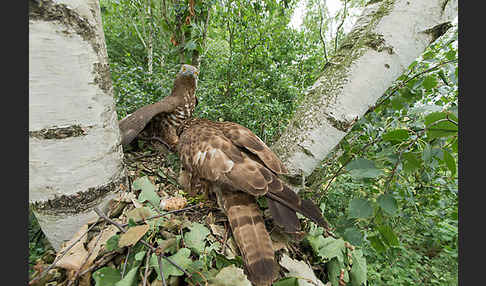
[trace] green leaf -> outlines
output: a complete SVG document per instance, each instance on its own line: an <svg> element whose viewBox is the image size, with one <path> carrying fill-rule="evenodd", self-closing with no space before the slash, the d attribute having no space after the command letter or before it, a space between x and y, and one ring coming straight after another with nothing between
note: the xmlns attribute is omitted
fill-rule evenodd
<svg viewBox="0 0 486 286"><path fill-rule="evenodd" d="M382 225L377 227L378 231L381 235L385 243L390 246L398 246L399 244L398 238L389 225Z"/></svg>
<svg viewBox="0 0 486 286"><path fill-rule="evenodd" d="M191 251L187 248L182 248L176 253L168 258L172 260L179 265L182 269L187 270L188 266L192 264L192 260L189 258ZM185 274L166 260L167 259L162 258L162 266L164 274L166 281L170 275L175 276L181 276ZM162 281L161 277L157 256L154 252L149 261L149 265L154 268L158 275L157 279Z"/></svg>
<svg viewBox="0 0 486 286"><path fill-rule="evenodd" d="M140 264L137 264L136 266L131 269L130 270L124 277L123 279L118 282L113 285L115 286L135 286L135 281L136 283L138 270Z"/></svg>
<svg viewBox="0 0 486 286"><path fill-rule="evenodd" d="M453 177L456 173L456 164L455 160L451 154L448 151L444 150L443 151L443 158L446 165L451 172Z"/></svg>
<svg viewBox="0 0 486 286"><path fill-rule="evenodd" d="M341 261L343 261L343 252L345 248L344 240L340 239L335 239L331 237L327 237L325 238L321 235L316 236L308 235L305 237L313 249L321 258L326 259L330 259L336 257Z"/></svg>
<svg viewBox="0 0 486 286"><path fill-rule="evenodd" d="M352 228L347 228L344 233L343 236L344 239L349 242L353 245L358 246L362 244L363 236L363 234L359 230L354 227L350 227Z"/></svg>
<svg viewBox="0 0 486 286"><path fill-rule="evenodd" d="M393 130L386 133L382 135L383 140L388 141L394 143L399 143L405 141L409 138L409 134L408 130L404 129L395 129L397 130Z"/></svg>
<svg viewBox="0 0 486 286"><path fill-rule="evenodd" d="M420 155L412 152L404 152L402 155L403 166L403 170L406 172L411 173L415 171L419 168L421 167L422 163Z"/></svg>
<svg viewBox="0 0 486 286"><path fill-rule="evenodd" d="M350 272L351 284L353 286L360 286L367 281L367 271L366 260L361 250L354 250L351 255L352 255L353 265L352 263L352 268Z"/></svg>
<svg viewBox="0 0 486 286"><path fill-rule="evenodd" d="M429 90L436 87L438 83L437 78L433 75L428 75L424 80L422 84L425 89Z"/></svg>
<svg viewBox="0 0 486 286"><path fill-rule="evenodd" d="M457 122L455 115L450 112L435 112L428 114L425 118L425 124L427 128L427 136L431 139L442 137L452 136L457 135L458 127L455 123L451 122L452 121ZM446 120L448 117L451 121Z"/></svg>
<svg viewBox="0 0 486 286"><path fill-rule="evenodd" d="M216 276L213 280L211 285L218 286L251 286L251 284L244 273L243 269L238 268L234 265L230 265L230 266L223 268Z"/></svg>
<svg viewBox="0 0 486 286"><path fill-rule="evenodd" d="M146 251L141 251L135 254L135 260L140 261L143 259L146 253Z"/></svg>
<svg viewBox="0 0 486 286"><path fill-rule="evenodd" d="M150 181L147 176L146 176L139 178L132 183L133 190L141 190L138 200L141 202L148 201L150 201L153 205L158 206L160 202L160 198L158 194L156 193L156 189L155 187Z"/></svg>
<svg viewBox="0 0 486 286"><path fill-rule="evenodd" d="M319 252L319 256L322 258L327 259L331 259L336 257L339 261L343 261L344 257L343 256L343 252L345 249L345 245L344 240L340 239L335 239L331 237L326 237L323 241L324 244L320 247Z"/></svg>
<svg viewBox="0 0 486 286"><path fill-rule="evenodd" d="M272 286L299 286L298 281L298 279L294 277L287 277L289 278L284 278L272 284Z"/></svg>
<svg viewBox="0 0 486 286"><path fill-rule="evenodd" d="M371 217L373 213L373 209L371 204L367 199L361 198L355 198L350 201L348 209L349 209L349 213L348 217L351 218L367 218Z"/></svg>
<svg viewBox="0 0 486 286"><path fill-rule="evenodd" d="M92 276L95 282L95 286L111 286L113 285L121 279L121 275L119 271L118 270L111 267L104 267L94 272Z"/></svg>
<svg viewBox="0 0 486 286"><path fill-rule="evenodd" d="M108 239L106 243L105 249L108 251L111 251L119 249L118 245L119 241L119 235L114 235Z"/></svg>
<svg viewBox="0 0 486 286"><path fill-rule="evenodd" d="M427 163L431 160L432 160L432 149L430 145L428 143L424 148L422 153L422 157L423 161Z"/></svg>
<svg viewBox="0 0 486 286"><path fill-rule="evenodd" d="M334 258L327 264L328 270L328 276L330 283L331 281L332 286L339 286L339 280L341 272L341 269L346 269L346 268L343 262L341 262ZM344 276L343 278L344 282L349 282L349 276L348 271L344 270Z"/></svg>
<svg viewBox="0 0 486 286"><path fill-rule="evenodd" d="M385 212L386 213L391 216L395 216L397 214L398 210L398 204L395 198L392 196L388 194L383 194L378 197L377 202L378 204Z"/></svg>
<svg viewBox="0 0 486 286"><path fill-rule="evenodd" d="M189 40L191 41L187 42L184 48L189 51L195 50L196 48L196 44L193 40Z"/></svg>
<svg viewBox="0 0 486 286"><path fill-rule="evenodd" d="M359 158L352 161L346 165L346 169L349 171L350 175L356 179L373 178L375 178L380 175L383 174L383 171L379 169L375 166L374 162L366 159Z"/></svg>
<svg viewBox="0 0 486 286"><path fill-rule="evenodd" d="M370 242L371 246L378 252L380 253L386 250L386 247L378 235L374 235L367 238Z"/></svg>
<svg viewBox="0 0 486 286"><path fill-rule="evenodd" d="M186 246L194 251L195 253L200 254L204 251L205 245L205 241L206 237L210 234L210 230L203 225L199 223L191 223L193 224L189 227L190 231L184 234L184 241Z"/></svg>
<svg viewBox="0 0 486 286"><path fill-rule="evenodd" d="M452 150L456 153L458 152L458 142L457 137L452 144L451 146Z"/></svg>

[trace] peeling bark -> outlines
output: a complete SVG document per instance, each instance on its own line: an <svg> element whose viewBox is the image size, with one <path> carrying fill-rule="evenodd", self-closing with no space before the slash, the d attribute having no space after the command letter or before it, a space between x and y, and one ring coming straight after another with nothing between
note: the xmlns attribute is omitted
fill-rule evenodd
<svg viewBox="0 0 486 286"><path fill-rule="evenodd" d="M54 248L58 249L64 240L69 240L79 227L97 215L90 209L95 206L104 208L116 192L126 188L126 177L122 161L123 155L113 97L113 91L100 15L99 0L29 0L29 201L43 231Z"/></svg>
<svg viewBox="0 0 486 286"><path fill-rule="evenodd" d="M383 95L386 90L428 46L450 28L450 23L457 14L457 0L381 0L369 2L353 28L343 41L335 55L324 67L324 71L303 99L286 130L272 148L284 162L290 172L290 177L296 182L301 175L310 175L325 157L347 133L356 121Z"/></svg>

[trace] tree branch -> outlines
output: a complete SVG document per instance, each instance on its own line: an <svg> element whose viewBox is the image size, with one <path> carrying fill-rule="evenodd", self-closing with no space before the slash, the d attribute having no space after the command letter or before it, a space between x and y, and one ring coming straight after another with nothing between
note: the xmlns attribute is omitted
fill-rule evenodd
<svg viewBox="0 0 486 286"><path fill-rule="evenodd" d="M343 15L342 20L339 26L337 27L335 41L334 53L336 53L338 45L339 32L344 23L346 16L347 0L345 0L344 3Z"/></svg>
<svg viewBox="0 0 486 286"><path fill-rule="evenodd" d="M322 7L321 8L321 4L319 1L320 14L320 18L319 33L321 41L323 45L324 56L327 64L328 60L326 48L326 44L322 33L323 15L324 11Z"/></svg>

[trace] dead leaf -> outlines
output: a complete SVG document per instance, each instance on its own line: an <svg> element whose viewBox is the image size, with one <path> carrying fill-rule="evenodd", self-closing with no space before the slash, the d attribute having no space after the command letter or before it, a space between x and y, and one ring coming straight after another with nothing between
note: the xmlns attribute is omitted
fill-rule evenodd
<svg viewBox="0 0 486 286"><path fill-rule="evenodd" d="M136 208L131 210L126 213L127 217L133 219L135 222L142 221L147 218L151 216L152 216L152 214L149 209L145 207L140 207L142 208Z"/></svg>
<svg viewBox="0 0 486 286"><path fill-rule="evenodd" d="M228 238L226 242L225 253L223 253L227 259L234 259L237 253L238 253L237 249L238 249L236 244L233 238L231 237L229 238Z"/></svg>
<svg viewBox="0 0 486 286"><path fill-rule="evenodd" d="M172 197L170 198L161 200L160 205L160 207L164 210L170 211L173 210L178 210L184 208L187 204L187 200L183 197Z"/></svg>
<svg viewBox="0 0 486 286"><path fill-rule="evenodd" d="M47 267L47 263L46 265L45 262L41 259L39 259L35 262L37 263L33 266L33 270L39 273L40 273Z"/></svg>
<svg viewBox="0 0 486 286"><path fill-rule="evenodd" d="M287 248L288 240L289 240L288 236L283 235L281 232L277 231L273 231L270 235L272 240L272 244L274 251L277 251L283 249L289 250Z"/></svg>
<svg viewBox="0 0 486 286"><path fill-rule="evenodd" d="M58 261L57 266L65 269L72 270L78 270L84 262L86 257L88 253L84 247L84 243L86 242L86 236L84 236ZM62 253L84 234L88 229L88 224L84 224L78 231L71 240L64 244L64 247L61 248L57 255L60 256L60 253Z"/></svg>
<svg viewBox="0 0 486 286"><path fill-rule="evenodd" d="M190 0L189 5L189 12L191 16L195 16L194 6L195 4L194 0Z"/></svg>
<svg viewBox="0 0 486 286"><path fill-rule="evenodd" d="M219 236L219 237L224 238L225 232L226 232L224 227L220 225L216 224L209 224L209 226L213 234Z"/></svg>
<svg viewBox="0 0 486 286"><path fill-rule="evenodd" d="M82 276L80 277L78 286L91 286L91 272L87 272Z"/></svg>
<svg viewBox="0 0 486 286"><path fill-rule="evenodd" d="M289 272L284 275L287 277L301 277L298 280L298 286L314 286L316 285L321 286L325 285L317 278L312 269L308 264L303 261L295 260L291 258L285 253L284 253L281 260L279 262L280 265L289 271Z"/></svg>
<svg viewBox="0 0 486 286"><path fill-rule="evenodd" d="M110 225L102 231L99 235L101 235L100 240L99 240L97 245L96 246L97 249L93 250L93 256L96 257L99 252L101 247L105 246L107 241L120 230L113 225ZM95 236L88 244L88 250L92 250L95 246L95 244L99 236Z"/></svg>
<svg viewBox="0 0 486 286"><path fill-rule="evenodd" d="M123 202L129 203L133 201L132 200L136 198L134 193L128 192L124 192L126 193L121 193L118 199L116 200L119 200Z"/></svg>
<svg viewBox="0 0 486 286"><path fill-rule="evenodd" d="M118 245L119 247L123 247L133 245L137 243L149 229L149 225L145 224L144 225L136 226L129 228L127 232L122 234L120 237Z"/></svg>

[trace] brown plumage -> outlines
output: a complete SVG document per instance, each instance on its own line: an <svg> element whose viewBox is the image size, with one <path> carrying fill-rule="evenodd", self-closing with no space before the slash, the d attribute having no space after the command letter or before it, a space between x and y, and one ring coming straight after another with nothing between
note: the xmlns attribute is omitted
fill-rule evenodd
<svg viewBox="0 0 486 286"><path fill-rule="evenodd" d="M119 125L121 136L121 142L123 146L128 145L143 130L150 130L149 133L154 134L161 139L172 148L176 147L178 138L175 130L181 125L184 120L191 117L197 102L195 95L195 90L197 85L198 71L194 66L184 64L179 72L176 76L171 94L158 102L149 105L143 106L119 121Z"/></svg>
<svg viewBox="0 0 486 286"><path fill-rule="evenodd" d="M327 228L327 224L318 207L308 200L303 200L282 181L277 175L287 173L285 166L263 141L248 129L238 124L229 122L215 122L204 119L193 118L186 121L178 130L180 136L177 148L184 168L188 175L185 176L186 182L190 182L191 188L203 181L203 186L207 187L216 193L220 205L227 215L237 243L242 253L250 280L257 285L270 285L276 275L273 249L271 245L271 241L264 226L260 211L255 201L255 197L266 196L271 215L275 222L287 232L293 234L299 234L301 227L296 212L300 213L309 218L319 225ZM258 248L254 243L258 241Z"/></svg>

